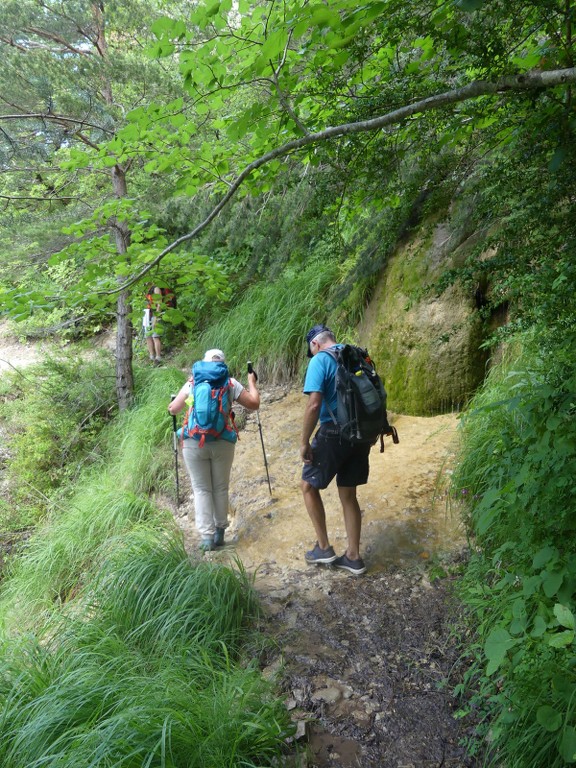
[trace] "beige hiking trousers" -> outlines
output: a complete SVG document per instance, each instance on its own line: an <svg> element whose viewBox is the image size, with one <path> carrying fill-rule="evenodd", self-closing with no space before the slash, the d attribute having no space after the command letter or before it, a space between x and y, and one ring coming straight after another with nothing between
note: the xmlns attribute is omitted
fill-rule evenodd
<svg viewBox="0 0 576 768"><path fill-rule="evenodd" d="M214 537L215 527L224 528L228 527L229 493L229 484L235 449L235 443L222 439L206 441L203 447L199 447L199 441L189 438L183 442L183 458L191 480L194 498L196 528L202 538Z"/></svg>

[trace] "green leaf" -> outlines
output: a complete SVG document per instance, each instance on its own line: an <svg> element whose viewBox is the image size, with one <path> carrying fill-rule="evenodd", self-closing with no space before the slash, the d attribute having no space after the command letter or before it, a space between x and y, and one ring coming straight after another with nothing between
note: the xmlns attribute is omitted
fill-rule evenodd
<svg viewBox="0 0 576 768"><path fill-rule="evenodd" d="M567 158L567 154L565 148L559 147L555 151L549 164L549 169L553 172L557 171Z"/></svg>
<svg viewBox="0 0 576 768"><path fill-rule="evenodd" d="M512 638L508 631L501 627L498 627L490 632L484 646L484 652L489 661L486 674L490 675L499 667L506 657L507 653L512 647L518 643L517 639Z"/></svg>
<svg viewBox="0 0 576 768"><path fill-rule="evenodd" d="M532 563L535 569L540 569L544 567L551 559L559 554L556 548L548 546L541 549L534 555Z"/></svg>
<svg viewBox="0 0 576 768"><path fill-rule="evenodd" d="M477 519L476 525L478 533L482 534L486 533L494 521L494 519L499 510L497 502L501 502L501 491L497 488L491 488L484 496L482 500L482 510Z"/></svg>
<svg viewBox="0 0 576 768"><path fill-rule="evenodd" d="M118 159L114 156L109 155L105 155L105 156L101 158L102 165L105 167L112 167L116 165L118 161Z"/></svg>
<svg viewBox="0 0 576 768"><path fill-rule="evenodd" d="M573 630L567 630L560 633L555 634L551 636L548 642L549 646L556 648L564 648L572 644L574 640L575 634Z"/></svg>
<svg viewBox="0 0 576 768"><path fill-rule="evenodd" d="M522 590L524 597L529 597L535 594L540 588L542 582L542 578L540 574L523 579Z"/></svg>
<svg viewBox="0 0 576 768"><path fill-rule="evenodd" d="M261 56L267 61L276 57L283 52L287 41L287 31L284 29L280 29L270 35L265 42L261 50Z"/></svg>
<svg viewBox="0 0 576 768"><path fill-rule="evenodd" d="M170 116L170 123L176 128L180 127L186 123L186 116L181 113Z"/></svg>
<svg viewBox="0 0 576 768"><path fill-rule="evenodd" d="M310 23L319 27L323 27L328 26L334 29L341 27L341 22L339 14L335 11L323 6L317 6L311 14Z"/></svg>
<svg viewBox="0 0 576 768"><path fill-rule="evenodd" d="M562 724L563 719L562 714L558 712L552 707L548 705L545 705L538 708L537 713L537 721L546 731L553 732L559 730Z"/></svg>
<svg viewBox="0 0 576 768"><path fill-rule="evenodd" d="M542 583L544 592L547 597L551 598L557 594L562 584L565 575L563 571L555 571L544 574Z"/></svg>
<svg viewBox="0 0 576 768"><path fill-rule="evenodd" d="M576 729L571 726L566 726L563 732L560 745L560 753L563 759L568 763L572 763L576 762Z"/></svg>
<svg viewBox="0 0 576 768"><path fill-rule="evenodd" d="M565 606L557 603L554 607L554 613L560 625L569 629L575 630L576 626L575 618L570 609Z"/></svg>
<svg viewBox="0 0 576 768"><path fill-rule="evenodd" d="M536 50L525 56L519 57L513 57L512 62L519 70L523 71L527 71L532 69L538 65L542 58L542 53L540 50Z"/></svg>
<svg viewBox="0 0 576 768"><path fill-rule="evenodd" d="M168 17L161 17L154 21L151 26L151 30L154 35L159 38L166 36L169 36L173 27L176 22Z"/></svg>
<svg viewBox="0 0 576 768"><path fill-rule="evenodd" d="M546 632L547 628L547 623L542 616L537 615L534 620L533 628L531 634L532 637L535 638L541 637Z"/></svg>
<svg viewBox="0 0 576 768"><path fill-rule="evenodd" d="M518 635L523 633L526 629L527 625L527 620L524 616L520 618L516 618L511 622L510 627L510 633L514 635Z"/></svg>

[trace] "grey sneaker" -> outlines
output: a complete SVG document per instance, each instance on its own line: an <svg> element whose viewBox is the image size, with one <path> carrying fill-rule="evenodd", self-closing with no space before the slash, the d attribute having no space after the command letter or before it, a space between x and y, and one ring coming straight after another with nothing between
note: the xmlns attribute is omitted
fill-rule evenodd
<svg viewBox="0 0 576 768"><path fill-rule="evenodd" d="M332 564L337 558L337 557L332 546L322 550L317 543L312 550L305 553L305 559L307 563L314 564Z"/></svg>
<svg viewBox="0 0 576 768"><path fill-rule="evenodd" d="M216 527L214 537L214 544L216 547L225 545L224 544L225 529L220 527Z"/></svg>
<svg viewBox="0 0 576 768"><path fill-rule="evenodd" d="M364 561L360 558L353 560L349 559L346 554L333 559L332 563L334 567L346 570L355 575L360 575L366 572L366 567Z"/></svg>

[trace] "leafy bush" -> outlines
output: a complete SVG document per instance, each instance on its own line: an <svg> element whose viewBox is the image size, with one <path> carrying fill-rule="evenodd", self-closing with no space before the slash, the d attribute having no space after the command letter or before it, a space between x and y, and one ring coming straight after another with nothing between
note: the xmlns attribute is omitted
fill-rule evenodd
<svg viewBox="0 0 576 768"><path fill-rule="evenodd" d="M100 432L115 410L115 387L109 359L104 355L91 359L71 353L57 357L49 357L41 364L28 369L25 375L8 374L5 385L6 398L1 412L10 423L9 456L5 467L8 484L8 502L11 508L18 508L18 520L35 520L44 513L55 490L77 478L85 465L96 461L101 451Z"/></svg>
<svg viewBox="0 0 576 768"><path fill-rule="evenodd" d="M476 637L466 650L471 664L466 683L473 692L471 703L486 715L484 736L490 736L491 764L517 768L544 765L555 768L576 762L576 558L574 547L576 489L572 477L576 458L575 405L576 383L571 365L562 366L563 355L556 356L554 365L548 365L536 342L527 337L521 354L493 372L484 390L478 394L463 421L463 448L454 477L454 493L464 501L468 522L477 543L483 547L473 557L460 588Z"/></svg>
<svg viewBox="0 0 576 768"><path fill-rule="evenodd" d="M520 541L530 552L546 543L551 543L563 550L572 539L567 539L576 529L573 511L576 505L576 488L572 478L576 452L576 377L570 367L562 371L558 366L553 369L530 349L528 341L523 356L502 369L495 369L486 387L476 398L462 422L464 447L454 479L455 491L468 499L471 525L482 543L494 548L510 540Z"/></svg>

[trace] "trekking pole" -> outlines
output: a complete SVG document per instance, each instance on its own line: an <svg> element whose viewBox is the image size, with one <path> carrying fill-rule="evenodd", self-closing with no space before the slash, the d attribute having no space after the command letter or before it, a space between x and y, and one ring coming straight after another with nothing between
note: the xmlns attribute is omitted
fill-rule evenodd
<svg viewBox="0 0 576 768"><path fill-rule="evenodd" d="M267 479L270 495L272 495L272 492L270 480L268 465L265 449L263 438L261 423L259 414L259 410L256 410L256 414L258 427L259 431L263 454L264 462L266 471ZM253 370L252 362L248 360L247 367L248 373L253 373L257 382L258 377L254 369Z"/></svg>
<svg viewBox="0 0 576 768"><path fill-rule="evenodd" d="M177 436L176 415L174 414L172 415L173 427L173 446L175 465L175 473L176 495L176 506L178 509L179 503L179 486L178 463L178 440ZM176 395L172 393L171 398L171 402L175 399Z"/></svg>

